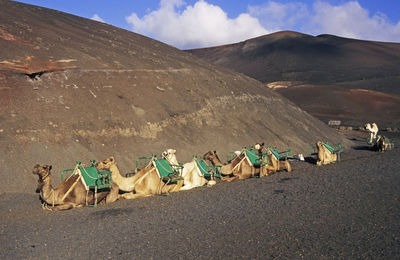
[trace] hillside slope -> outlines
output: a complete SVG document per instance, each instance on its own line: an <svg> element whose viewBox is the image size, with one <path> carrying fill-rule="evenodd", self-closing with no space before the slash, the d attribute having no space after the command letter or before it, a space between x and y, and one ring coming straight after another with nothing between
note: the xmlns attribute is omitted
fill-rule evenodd
<svg viewBox="0 0 400 260"><path fill-rule="evenodd" d="M328 35L313 36L287 31L283 31L248 40L240 43L209 48L190 50L189 52L214 63L236 70L263 82L267 84L279 81L284 88L277 88L276 90L310 113L321 118L342 119L359 124L366 121L375 120L385 124L400 124L400 44L357 40L344 38ZM335 101L329 98L323 98L325 110L330 112L324 117L320 117L317 110L312 110L304 102L303 96L308 100L316 97L317 93L309 89L309 85L323 87L318 92L324 92L325 97L333 97L338 88L347 93L337 98L342 99L355 93L349 89L360 89L371 90L370 97L363 102L359 102L355 110L349 111L345 106L340 107ZM380 97L383 92L394 97L390 102L384 105L384 109L372 110L376 108L368 102L372 99ZM295 81L297 86L295 93L290 93L290 88L285 89ZM348 106L355 106L351 99L359 99L358 95L349 99ZM342 116L336 116L338 108ZM391 110L390 117L386 114ZM299 87L306 84L304 88Z"/></svg>
<svg viewBox="0 0 400 260"><path fill-rule="evenodd" d="M86 163L91 159L101 160L110 155L115 156L123 173L130 172L135 166L135 158L161 152L168 148L176 148L179 162L188 162L193 154L202 154L211 149L219 151L222 160L227 152L260 141L283 148L290 147L296 152L304 152L309 145L320 139L336 142L343 141L347 147L352 143L280 95L264 87L262 83L243 75L218 67L177 49L146 37L105 24L52 10L4 0L0 0L0 94L0 148L2 153L0 176L4 184L2 192L34 192L37 180L31 173L34 163L52 163L56 184L62 169L74 167L76 159Z"/></svg>

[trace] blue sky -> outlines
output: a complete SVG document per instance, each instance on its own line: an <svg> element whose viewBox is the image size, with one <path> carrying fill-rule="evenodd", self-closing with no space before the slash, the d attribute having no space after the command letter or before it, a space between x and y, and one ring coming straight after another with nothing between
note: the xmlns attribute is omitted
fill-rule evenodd
<svg viewBox="0 0 400 260"><path fill-rule="evenodd" d="M182 49L205 47L237 42L274 32L284 30L291 30L313 35L326 34L332 34L345 37L370 40L400 42L400 0L308 0L302 1L292 0L151 0L53 0L20 0L22 2L41 6L104 22L148 36Z"/></svg>

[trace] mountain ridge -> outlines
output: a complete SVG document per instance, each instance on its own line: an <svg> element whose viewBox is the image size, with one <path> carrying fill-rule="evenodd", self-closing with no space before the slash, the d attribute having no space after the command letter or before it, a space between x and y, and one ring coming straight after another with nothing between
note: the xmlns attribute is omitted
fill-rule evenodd
<svg viewBox="0 0 400 260"><path fill-rule="evenodd" d="M369 41L345 38L331 35L325 35L313 36L289 31L285 31L262 36L244 41L239 43L202 49L187 50L192 54L221 66L229 68L254 78L267 85L276 82L300 82L305 85L314 85L319 86L327 92L332 92L336 87L341 87L345 90L356 89L365 89L388 94L400 97L400 91L400 43L392 43ZM378 111L371 117L368 113L368 103L360 104L356 110L362 110L363 114L356 115L356 111L350 111L348 118L344 118L347 124L361 124L366 121L375 120L384 125L400 125L400 105L397 101L386 106L385 110ZM313 110L309 110L302 102L302 96L312 97L315 93L309 92L310 88L305 88L303 93L298 92L298 96L289 95L290 88L286 89L281 88L276 90L310 113L316 115ZM325 108L334 110L336 105L328 97ZM395 111L395 118L385 117L387 109ZM336 116L333 112L325 118L318 117L325 121ZM345 114L345 109L341 112Z"/></svg>

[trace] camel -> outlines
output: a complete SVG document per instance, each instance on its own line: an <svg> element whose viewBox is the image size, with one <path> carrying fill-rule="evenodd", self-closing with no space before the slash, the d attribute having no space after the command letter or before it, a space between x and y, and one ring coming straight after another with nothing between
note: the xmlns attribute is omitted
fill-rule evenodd
<svg viewBox="0 0 400 260"><path fill-rule="evenodd" d="M331 152L324 146L322 141L318 141L316 144L316 145L318 152L318 157L317 164L318 166L322 165L326 165L337 161L337 154Z"/></svg>
<svg viewBox="0 0 400 260"><path fill-rule="evenodd" d="M118 198L118 186L114 185L112 188L105 191L100 191L96 194L91 190L87 191L82 181L80 180L81 176L77 174L72 175L59 184L59 185L55 190L51 184L51 172L52 166L47 164L40 165L38 164L34 166L33 173L38 175L39 177L37 190L40 194L41 199L44 203L42 208L52 211L56 211L65 210L82 207L86 205L94 205L104 200L107 204L116 201Z"/></svg>
<svg viewBox="0 0 400 260"><path fill-rule="evenodd" d="M187 163L183 165L182 176L184 180L183 181L183 185L180 190L189 190L196 187L202 186L208 183L208 180L200 173L197 165L195 159L191 160L193 161ZM170 149L166 150L168 151L163 152L163 158L165 158L174 168L174 165L179 165L175 155L176 150Z"/></svg>
<svg viewBox="0 0 400 260"><path fill-rule="evenodd" d="M242 153L234 157L229 164L224 165L220 160L218 156L215 151L210 151L205 153L203 157L208 160L214 165L222 166L221 169L221 174L224 175L221 180L230 182L239 179L246 179L256 175L260 173L260 169L252 166L246 158L246 156Z"/></svg>
<svg viewBox="0 0 400 260"><path fill-rule="evenodd" d="M181 190L188 190L197 187L203 186L207 184L210 186L214 185L216 183L212 179L209 181L203 176L196 162L196 161L195 157L191 162L185 163L183 166L183 171L182 176L184 179L184 184Z"/></svg>
<svg viewBox="0 0 400 260"><path fill-rule="evenodd" d="M183 167L182 178L183 176L183 186L180 190L189 190L193 188L205 185L208 181L199 171L198 167L197 167L195 159L191 160L193 161L184 164Z"/></svg>
<svg viewBox="0 0 400 260"><path fill-rule="evenodd" d="M390 141L385 138L384 136L378 135L376 141L376 142L373 147L373 150L381 152L387 151L390 146Z"/></svg>
<svg viewBox="0 0 400 260"><path fill-rule="evenodd" d="M110 157L96 164L96 168L101 169L108 170L112 172L112 179L118 186L121 191L126 192L119 196L119 198L132 199L140 198L159 194L163 194L172 192L176 192L180 190L183 184L183 180L179 180L176 184L169 184L164 182L158 175L155 167L151 163L142 169L134 175L130 177L123 177L120 172L114 157Z"/></svg>
<svg viewBox="0 0 400 260"><path fill-rule="evenodd" d="M292 170L290 162L286 159L284 160L280 160L273 154L272 150L268 147L267 150L264 146L264 143L258 143L254 146L258 153L259 154L261 154L266 150L267 157L264 157L262 163L266 165L262 167L262 171L260 174L260 176L270 175L272 173L278 172L278 171L286 169L287 172L291 172Z"/></svg>
<svg viewBox="0 0 400 260"><path fill-rule="evenodd" d="M378 127L376 123L372 123L372 127L370 123L366 123L368 124L365 124L364 128L368 131L369 131L370 135L370 137L368 141L369 145L370 144L375 140L376 140L378 131L379 131Z"/></svg>

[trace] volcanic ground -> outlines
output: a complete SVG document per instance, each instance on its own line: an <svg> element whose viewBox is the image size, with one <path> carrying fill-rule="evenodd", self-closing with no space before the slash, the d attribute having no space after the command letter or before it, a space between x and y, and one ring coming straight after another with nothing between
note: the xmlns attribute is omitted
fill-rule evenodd
<svg viewBox="0 0 400 260"><path fill-rule="evenodd" d="M0 196L0 229L1 259L146 259L333 259L398 259L400 254L399 191L400 178L398 173L400 149L396 146L394 150L381 153L371 151L365 141L367 132L349 131L347 135L355 144L343 152L339 163L319 167L312 163L296 161L291 161L294 171L290 173L282 172L266 177L241 180L230 183L218 181L214 187L202 187L165 196L156 196L133 200L121 200L111 204L59 212L43 211L37 194L27 193L8 193ZM397 145L400 140L400 134L386 133Z"/></svg>

